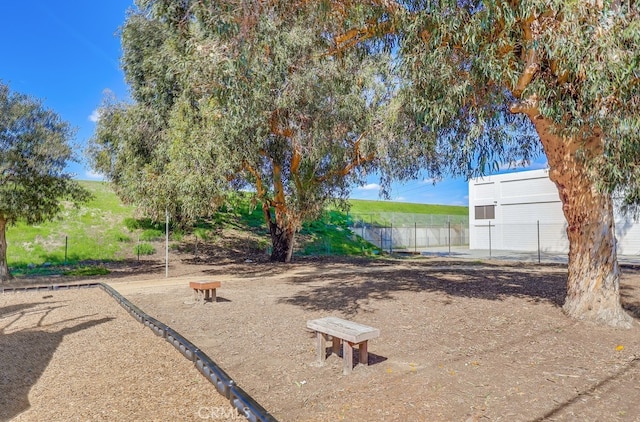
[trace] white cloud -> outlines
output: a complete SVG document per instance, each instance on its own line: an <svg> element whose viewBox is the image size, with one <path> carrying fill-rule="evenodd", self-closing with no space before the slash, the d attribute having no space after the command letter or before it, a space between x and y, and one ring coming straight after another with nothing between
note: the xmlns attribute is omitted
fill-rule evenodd
<svg viewBox="0 0 640 422"><path fill-rule="evenodd" d="M426 178L422 180L422 183L425 184L433 185L436 181L436 179L434 178Z"/></svg>
<svg viewBox="0 0 640 422"><path fill-rule="evenodd" d="M366 185L358 187L357 190L363 190L367 191L374 190L378 190L380 189L380 185L373 183L371 183Z"/></svg>
<svg viewBox="0 0 640 422"><path fill-rule="evenodd" d="M98 109L95 109L88 118L91 121L95 123L97 123L100 119L100 113Z"/></svg>
<svg viewBox="0 0 640 422"><path fill-rule="evenodd" d="M100 180L100 181L104 180L104 175L100 173L90 170L89 170L85 172L85 177L89 180Z"/></svg>
<svg viewBox="0 0 640 422"><path fill-rule="evenodd" d="M546 161L544 162L533 163L529 166L525 168L533 170L536 169L546 169L548 168L548 164Z"/></svg>
<svg viewBox="0 0 640 422"><path fill-rule="evenodd" d="M517 161L513 161L506 163L501 163L499 166L499 170L505 170L521 168L524 162L523 160L515 160Z"/></svg>

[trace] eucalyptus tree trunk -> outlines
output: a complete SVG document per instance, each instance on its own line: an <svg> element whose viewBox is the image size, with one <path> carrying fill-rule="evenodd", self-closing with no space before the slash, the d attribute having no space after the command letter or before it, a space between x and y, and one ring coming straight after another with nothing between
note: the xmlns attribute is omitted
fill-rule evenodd
<svg viewBox="0 0 640 422"><path fill-rule="evenodd" d="M294 242L294 232L290 229L278 227L278 226L274 224L274 230L271 231L271 235L273 248L270 260L276 262L291 262Z"/></svg>
<svg viewBox="0 0 640 422"><path fill-rule="evenodd" d="M265 204L263 206L263 213L270 233L272 244L272 252L270 258L271 262L283 262L287 263L291 262L293 251L295 231L293 224L286 222L288 221L276 212L275 221L272 215L269 206Z"/></svg>
<svg viewBox="0 0 640 422"><path fill-rule="evenodd" d="M590 168L578 155L578 151L592 157L602 153L603 145L602 134L595 133L593 137L585 141L558 136L552 133L550 122L538 116L533 121L540 136L550 167L550 178L557 186L568 226L567 233L570 245L568 268L568 278L567 293L563 309L566 314L577 319L586 320L622 328L630 328L633 320L621 307L619 285L620 273L617 258L613 206L611 196L598 190L593 180L588 173Z"/></svg>
<svg viewBox="0 0 640 422"><path fill-rule="evenodd" d="M7 261L6 256L7 249L6 234L6 228L7 222L5 218L0 217L0 283L9 281L12 277L8 269Z"/></svg>

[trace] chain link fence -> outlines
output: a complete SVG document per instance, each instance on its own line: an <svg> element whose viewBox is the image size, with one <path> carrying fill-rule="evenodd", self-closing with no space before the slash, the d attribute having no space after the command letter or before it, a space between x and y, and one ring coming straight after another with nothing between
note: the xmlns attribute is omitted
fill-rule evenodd
<svg viewBox="0 0 640 422"><path fill-rule="evenodd" d="M441 246L462 246L469 245L469 220L467 215L410 214L412 213L382 213L367 213L350 215L350 230L362 238L388 252L411 252L416 253L428 248Z"/></svg>
<svg viewBox="0 0 640 422"><path fill-rule="evenodd" d="M517 251L545 253L567 253L569 249L569 243L567 235L567 224L538 221L532 223L502 224L489 220L476 220L470 228L470 249ZM620 219L615 225L617 254L634 255L640 254L640 225ZM584 224L580 229L589 230ZM596 229L600 230L602 226L598 223Z"/></svg>

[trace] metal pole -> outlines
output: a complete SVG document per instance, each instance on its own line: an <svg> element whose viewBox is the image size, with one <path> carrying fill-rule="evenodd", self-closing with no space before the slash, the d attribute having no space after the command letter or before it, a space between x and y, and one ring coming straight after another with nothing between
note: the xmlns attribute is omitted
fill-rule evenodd
<svg viewBox="0 0 640 422"><path fill-rule="evenodd" d="M448 221L448 241L449 257L451 254L451 223L449 219Z"/></svg>
<svg viewBox="0 0 640 422"><path fill-rule="evenodd" d="M414 221L414 253L418 254L417 253L417 222Z"/></svg>
<svg viewBox="0 0 640 422"><path fill-rule="evenodd" d="M166 230L165 249L165 277L168 278L169 274L169 216L168 209L165 209L166 218L166 222L165 226Z"/></svg>
<svg viewBox="0 0 640 422"><path fill-rule="evenodd" d="M540 223L538 219L537 222L537 235L538 253L538 262L541 263L541 258L540 239Z"/></svg>
<svg viewBox="0 0 640 422"><path fill-rule="evenodd" d="M68 264L67 263L68 251L68 236L65 236L65 250L64 261L64 265Z"/></svg>
<svg viewBox="0 0 640 422"><path fill-rule="evenodd" d="M390 247L389 251L391 255L393 251L393 221L390 225Z"/></svg>

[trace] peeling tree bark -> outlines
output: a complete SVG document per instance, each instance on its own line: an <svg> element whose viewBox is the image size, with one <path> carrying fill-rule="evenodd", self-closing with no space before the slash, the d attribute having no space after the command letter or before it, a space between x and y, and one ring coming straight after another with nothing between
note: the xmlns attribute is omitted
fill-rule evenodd
<svg viewBox="0 0 640 422"><path fill-rule="evenodd" d="M12 279L11 275L8 268L6 256L7 249L6 234L6 227L7 223L6 218L0 217L0 283L6 282Z"/></svg>
<svg viewBox="0 0 640 422"><path fill-rule="evenodd" d="M292 260L295 231L291 225L286 225L276 217L275 222L274 220L269 205L263 202L263 212L265 220L268 226L272 242L272 252L270 258L271 262L283 262L288 263Z"/></svg>
<svg viewBox="0 0 640 422"><path fill-rule="evenodd" d="M571 317L622 328L631 328L633 320L623 309L620 302L619 284L620 274L617 258L612 199L610 195L599 192L588 172L588 167L583 159L576 154L580 150L590 158L601 154L603 146L602 135L596 134L585 142L574 139L561 138L553 133L551 122L539 115L533 116L529 115L539 134L550 166L550 178L557 186L568 226L567 233L570 245L568 269L567 294L563 308L564 312Z"/></svg>

